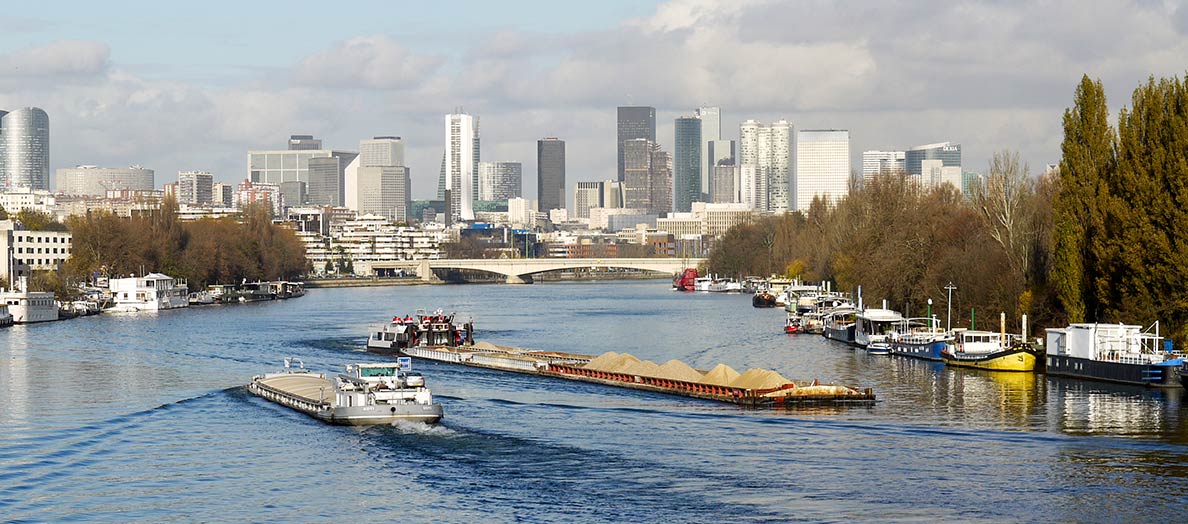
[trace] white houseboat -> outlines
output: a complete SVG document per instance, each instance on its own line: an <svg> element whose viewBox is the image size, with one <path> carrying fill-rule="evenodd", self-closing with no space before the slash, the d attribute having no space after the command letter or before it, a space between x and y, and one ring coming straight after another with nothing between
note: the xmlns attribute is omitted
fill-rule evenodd
<svg viewBox="0 0 1188 524"><path fill-rule="evenodd" d="M127 312L160 310L189 307L189 296L186 281L158 273L151 273L141 277L113 278L108 281L113 300L110 310Z"/></svg>
<svg viewBox="0 0 1188 524"><path fill-rule="evenodd" d="M59 319L59 311L53 292L33 292L27 291L27 278L21 275L17 280L18 289L8 290L7 291L0 289L0 301L6 305L8 312L11 316L12 323L19 324L55 321Z"/></svg>
<svg viewBox="0 0 1188 524"><path fill-rule="evenodd" d="M1138 325L1079 323L1062 328L1048 328L1046 340L1046 372L1051 375L1065 376L1157 387L1181 387L1181 377L1185 365L1184 354L1173 351L1169 340L1160 348L1159 323L1155 322L1147 331Z"/></svg>

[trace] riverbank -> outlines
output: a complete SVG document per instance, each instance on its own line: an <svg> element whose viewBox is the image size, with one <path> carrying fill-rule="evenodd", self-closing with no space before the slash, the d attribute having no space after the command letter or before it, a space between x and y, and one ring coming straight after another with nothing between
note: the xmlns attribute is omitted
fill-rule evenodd
<svg viewBox="0 0 1188 524"><path fill-rule="evenodd" d="M506 283L506 277L488 273L476 274L470 273L448 278L444 280L425 281L415 277L387 277L324 279L309 279L304 282L306 288L330 288L421 285ZM532 275L534 281L539 282L628 280L668 280L670 276L653 272L634 272L628 271L606 272L582 272L562 271Z"/></svg>

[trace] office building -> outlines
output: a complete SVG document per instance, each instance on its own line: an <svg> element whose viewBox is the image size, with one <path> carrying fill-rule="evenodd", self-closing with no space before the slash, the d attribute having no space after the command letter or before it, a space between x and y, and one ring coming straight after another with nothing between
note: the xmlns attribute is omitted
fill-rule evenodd
<svg viewBox="0 0 1188 524"><path fill-rule="evenodd" d="M405 148L401 137L395 136L380 136L361 141L359 155L361 167L369 167L378 166L382 167L393 166L405 166Z"/></svg>
<svg viewBox="0 0 1188 524"><path fill-rule="evenodd" d="M283 195L278 184L260 183L246 180L237 185L234 197L234 206L241 210L250 205L257 204L266 206L273 216L282 216L285 204Z"/></svg>
<svg viewBox="0 0 1188 524"><path fill-rule="evenodd" d="M361 215L370 214L382 216L393 222L409 222L409 212L411 208L410 181L409 168L402 166L360 166L357 170L357 210Z"/></svg>
<svg viewBox="0 0 1188 524"><path fill-rule="evenodd" d="M449 192L448 206L450 211L450 222L474 221L474 210L473 205L478 191L479 139L478 117L463 113L445 114L444 121L445 151L441 178L445 184L439 184L439 188Z"/></svg>
<svg viewBox="0 0 1188 524"><path fill-rule="evenodd" d="M623 144L624 177L623 184L624 200L623 207L635 209L651 209L649 194L649 179L651 172L652 152L655 146L653 142L644 138L625 140Z"/></svg>
<svg viewBox="0 0 1188 524"><path fill-rule="evenodd" d="M72 242L72 234L64 231L31 231L15 220L0 220L0 253L6 254L0 258L0 277L15 284L17 278L30 276L33 271L51 271L60 269L63 262L70 257Z"/></svg>
<svg viewBox="0 0 1188 524"><path fill-rule="evenodd" d="M25 107L12 112L0 111L0 191L7 192L22 190L49 190L49 119L45 111L35 107Z"/></svg>
<svg viewBox="0 0 1188 524"><path fill-rule="evenodd" d="M179 204L202 205L212 203L213 195L213 174L203 171L184 171L178 173L177 190L176 198Z"/></svg>
<svg viewBox="0 0 1188 524"><path fill-rule="evenodd" d="M127 168L104 168L91 165L81 165L74 168L60 168L56 170L55 183L57 192L74 196L86 196L105 197L107 190L153 190L155 186L155 174L153 170L134 165Z"/></svg>
<svg viewBox="0 0 1188 524"><path fill-rule="evenodd" d="M905 173L905 151L885 151L871 150L863 152L862 160L863 164L863 180L868 180L879 174L901 173Z"/></svg>
<svg viewBox="0 0 1188 524"><path fill-rule="evenodd" d="M590 208L599 208L603 207L603 198L607 182L596 181L592 182L584 182L578 181L574 193L575 212L574 216L581 218L590 218Z"/></svg>
<svg viewBox="0 0 1188 524"><path fill-rule="evenodd" d="M335 207L344 206L345 194L345 179L346 167L343 163L346 158L337 156L311 158L308 162L308 172L307 197L310 204L317 206L330 206Z"/></svg>
<svg viewBox="0 0 1188 524"><path fill-rule="evenodd" d="M675 120L674 130L675 142L673 160L673 210L677 212L690 212L693 201L702 201L705 190L701 180L703 174L701 169L703 140L701 135L703 124L699 117L680 117Z"/></svg>
<svg viewBox="0 0 1188 524"><path fill-rule="evenodd" d="M820 196L833 203L848 194L850 176L850 150L848 130L802 130L797 134L796 175L793 193L795 200L794 210L807 211L814 198Z"/></svg>
<svg viewBox="0 0 1188 524"><path fill-rule="evenodd" d="M921 161L921 176L917 178L923 187L932 188L937 188L944 184L951 184L955 190L963 190L964 181L962 172L960 166L944 166L942 159L930 159Z"/></svg>
<svg viewBox="0 0 1188 524"><path fill-rule="evenodd" d="M479 173L479 201L503 201L522 196L522 164L518 162L481 162Z"/></svg>
<svg viewBox="0 0 1188 524"><path fill-rule="evenodd" d="M701 122L700 168L701 172L700 185L702 192L700 201L707 201L710 197L710 185L713 171L719 159L715 159L711 154L711 143L721 140L721 122L720 107L701 107L696 110L696 116Z"/></svg>
<svg viewBox="0 0 1188 524"><path fill-rule="evenodd" d="M913 147L905 152L905 169L908 175L919 176L923 175L922 160L942 160L942 167L954 167L961 168L962 164L960 144L954 144L950 142L944 142Z"/></svg>
<svg viewBox="0 0 1188 524"><path fill-rule="evenodd" d="M714 166L714 174L711 180L711 199L712 203L735 203L739 202L738 195L738 184L739 172L732 159L723 159L718 165Z"/></svg>
<svg viewBox="0 0 1188 524"><path fill-rule="evenodd" d="M605 181L603 192L602 203L604 208L612 209L623 208L625 203L624 186L623 182L613 180Z"/></svg>
<svg viewBox="0 0 1188 524"><path fill-rule="evenodd" d="M291 135L288 144L288 150L322 150L322 143L320 139L316 139L311 135Z"/></svg>
<svg viewBox="0 0 1188 524"><path fill-rule="evenodd" d="M564 209L566 205L564 192L565 188L565 142L554 137L538 140L538 151L537 160L538 178L537 182L538 194L538 211L546 213L554 209Z"/></svg>
<svg viewBox="0 0 1188 524"><path fill-rule="evenodd" d="M792 180L793 150L793 125L783 119L767 126L753 120L747 120L740 125L740 138L737 151L738 156L736 162L739 167L739 179L740 201L750 203L759 211L786 212L791 208L790 188Z"/></svg>
<svg viewBox="0 0 1188 524"><path fill-rule="evenodd" d="M647 106L619 106L617 110L617 125L618 181L623 182L626 176L625 165L626 157L625 142L630 140L645 139L653 143L656 142L655 108Z"/></svg>
<svg viewBox="0 0 1188 524"><path fill-rule="evenodd" d="M272 150L253 150L248 152L248 180L255 183L279 184L288 181L301 181L310 186L309 163L311 159L320 158L337 157L339 168L345 168L358 154L354 152L341 151L326 149L308 149L321 144L320 140L309 138L309 135L293 135L298 139L290 138L289 148L298 147L302 149ZM335 174L340 180L344 173ZM324 170L326 164L320 164ZM325 185L319 182L319 186Z"/></svg>

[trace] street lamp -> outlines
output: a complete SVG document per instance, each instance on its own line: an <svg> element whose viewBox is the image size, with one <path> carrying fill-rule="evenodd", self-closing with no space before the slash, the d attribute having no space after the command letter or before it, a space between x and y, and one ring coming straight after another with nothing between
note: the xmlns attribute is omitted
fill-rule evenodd
<svg viewBox="0 0 1188 524"><path fill-rule="evenodd" d="M950 281L945 288L948 292L947 309L948 307L947 318L947 330L951 332L951 298L953 290L958 289Z"/></svg>
<svg viewBox="0 0 1188 524"><path fill-rule="evenodd" d="M929 319L929 323L930 329L932 329L931 324L932 315L931 314L931 306L933 302L931 298L927 298L927 318Z"/></svg>

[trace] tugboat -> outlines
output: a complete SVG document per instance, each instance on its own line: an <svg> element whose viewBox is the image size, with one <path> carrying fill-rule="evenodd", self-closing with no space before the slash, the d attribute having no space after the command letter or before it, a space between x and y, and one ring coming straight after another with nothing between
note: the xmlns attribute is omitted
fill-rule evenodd
<svg viewBox="0 0 1188 524"><path fill-rule="evenodd" d="M399 353L401 349L418 346L450 346L473 345L473 325L471 321L458 326L454 321L455 313L446 314L440 309L431 314L422 309L417 309L414 316L402 317L398 315L380 329L369 332L367 350L383 353Z"/></svg>
<svg viewBox="0 0 1188 524"><path fill-rule="evenodd" d="M388 424L400 420L429 423L437 423L444 415L440 404L435 403L422 375L411 371L411 359L390 363L367 363L347 364L345 373L329 379L326 374L310 372L299 359L285 358L282 372L254 376L246 388L250 393L335 425L369 425Z"/></svg>
<svg viewBox="0 0 1188 524"><path fill-rule="evenodd" d="M1140 325L1081 323L1061 328L1047 328L1046 358L1046 373L1053 375L1166 388L1183 387L1182 379L1185 365L1185 355L1172 349L1170 340L1164 341L1164 347L1160 349L1159 322L1144 330Z"/></svg>
<svg viewBox="0 0 1188 524"><path fill-rule="evenodd" d="M755 292L752 299L752 305L756 308L772 308L776 307L776 297L767 290L763 289Z"/></svg>

